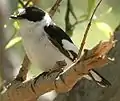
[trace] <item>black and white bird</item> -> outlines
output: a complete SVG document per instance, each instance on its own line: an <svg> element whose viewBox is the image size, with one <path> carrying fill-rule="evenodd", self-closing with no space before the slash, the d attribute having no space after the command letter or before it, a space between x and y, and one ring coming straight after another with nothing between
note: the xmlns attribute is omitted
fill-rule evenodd
<svg viewBox="0 0 120 101"><path fill-rule="evenodd" d="M23 44L29 59L30 59L31 63L38 67L42 67L40 69L45 72L46 71L47 71L54 66L57 61L61 61L66 60L64 61L68 64L67 65L66 67L70 66L77 57L78 51L78 49L67 34L59 27L53 22L48 13L41 9L37 7L31 6L33 7L28 7L21 9L18 15L16 16L11 16L12 19L15 19L20 21L20 32L23 42ZM111 85L110 83L94 70L92 68L89 72L89 78L90 78L96 82L99 85L103 87L106 87ZM86 77L88 77L87 75Z"/></svg>

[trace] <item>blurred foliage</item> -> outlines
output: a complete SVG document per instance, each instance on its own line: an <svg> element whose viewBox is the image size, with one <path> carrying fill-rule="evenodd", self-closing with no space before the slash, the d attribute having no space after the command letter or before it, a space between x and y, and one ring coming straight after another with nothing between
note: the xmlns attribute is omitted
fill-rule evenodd
<svg viewBox="0 0 120 101"><path fill-rule="evenodd" d="M66 1L68 2L67 7L68 8L66 14L68 13L68 17L66 17L65 21L67 21L66 24L67 25L66 28L66 32L67 32L69 36L73 35L73 31L75 27L77 24L85 22L87 20L89 20L89 18L91 15L92 11L95 6L95 1L97 0L88 0L87 14L84 14L79 17L78 18L80 19L77 19L77 18L73 10L73 6L71 2L71 0ZM6 45L6 49L7 49L15 45L20 41L22 40L19 38L14 38L12 39L11 39L9 43ZM14 15L18 13L15 13L17 12L18 9L19 11L19 9L24 7L24 5L28 2L26 1L19 0L17 7L17 9L16 12L15 12L14 11ZM76 21L73 25L70 23L70 20L72 19L68 20L70 15L69 16L69 12L71 12L71 14ZM18 21L14 21L13 24L15 29L18 30L19 30L20 27L18 23L16 22ZM28 5L29 6L33 5L32 1L31 3L30 1Z"/></svg>
<svg viewBox="0 0 120 101"><path fill-rule="evenodd" d="M119 15L120 8L119 6L115 6L120 2L119 0L103 0L102 4L100 6L95 14L88 36L85 46L85 48L90 48L92 47L99 42L99 41L108 39L109 37L109 33L113 31L116 26L118 25L119 21L120 13ZM80 43L80 41L83 37L88 21L93 11L93 9L98 1L99 0L71 0L71 3L74 10L73 10L77 19L76 21L71 13L70 15L70 21L71 25L74 25L75 23L74 29L71 37L75 44L79 47ZM11 37L8 39L11 39L6 46L6 47L9 51L9 48L15 48L19 53L17 54L23 54L23 47L21 47L21 44L17 44L21 41L20 35L16 33L18 32L20 26L17 24L19 23L12 21L14 29L12 34L16 34ZM63 0L60 6L58 11L55 14L53 18L53 19L57 25L61 27L63 29L65 29L65 17L67 5L67 0ZM36 5L47 11L49 10L56 0L39 0L39 4ZM11 8L11 14L13 14L13 12L18 10L18 8L22 8L22 5L16 1L10 0ZM36 70L35 70L35 72L40 72ZM76 24L75 24L76 22L77 21L79 22ZM71 33L70 31L68 34ZM23 2L26 3L26 2L27 1ZM14 46L16 47L13 47ZM19 50L21 51L18 51Z"/></svg>
<svg viewBox="0 0 120 101"><path fill-rule="evenodd" d="M5 49L8 49L12 47L21 41L22 38L20 36L16 37L14 37L17 32L19 31L20 27L20 25L18 21L13 21L13 26L15 30L14 34L13 35L7 44L6 43ZM19 0L18 4L17 5L17 9L14 11L13 15L16 15L19 9L23 8L24 5L27 4L27 1L24 1L20 0L22 1ZM32 6L33 4L31 0L28 4L28 6ZM6 23L5 26L7 26Z"/></svg>
<svg viewBox="0 0 120 101"><path fill-rule="evenodd" d="M103 22L95 22L95 23L98 28L99 29L104 32L104 33L106 36L106 37L110 38L110 35L108 34L112 33L112 29L111 28L107 23Z"/></svg>
<svg viewBox="0 0 120 101"><path fill-rule="evenodd" d="M19 24L16 20L15 22L14 20L13 25L16 30L19 30L20 28Z"/></svg>
<svg viewBox="0 0 120 101"><path fill-rule="evenodd" d="M88 4L87 13L87 17L88 19L91 15L92 11L95 6L96 0L88 0Z"/></svg>

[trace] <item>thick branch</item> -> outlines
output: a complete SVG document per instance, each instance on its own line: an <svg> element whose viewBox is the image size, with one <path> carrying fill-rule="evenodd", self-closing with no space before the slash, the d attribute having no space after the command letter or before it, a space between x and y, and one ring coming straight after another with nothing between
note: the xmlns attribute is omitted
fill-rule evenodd
<svg viewBox="0 0 120 101"><path fill-rule="evenodd" d="M18 82L12 83L12 84L6 92L1 96L0 97L1 98L0 100L3 101L30 101L34 99L36 99L41 95L52 90L56 90L58 92L67 92L72 89L72 88L77 81L85 74L89 72L87 71L92 68L99 67L106 64L108 61L108 57L107 59L106 55L109 51L114 45L115 41L114 43L111 39L110 41L104 42L99 44L94 48L92 50L88 50L86 55L86 52L81 59L81 60L76 61L76 63L75 63L71 66L63 73L62 73L58 79L56 79L57 74L58 76L58 71L50 73L49 75L44 75L44 76L41 74L36 78L26 82L22 83Z"/></svg>

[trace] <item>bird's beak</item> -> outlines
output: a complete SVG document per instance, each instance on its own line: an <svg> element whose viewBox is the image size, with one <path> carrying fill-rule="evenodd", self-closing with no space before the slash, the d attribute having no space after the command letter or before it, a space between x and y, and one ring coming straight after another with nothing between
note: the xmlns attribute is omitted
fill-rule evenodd
<svg viewBox="0 0 120 101"><path fill-rule="evenodd" d="M17 20L18 18L18 20L21 19L22 19L22 17L18 15L17 16L15 15L11 15L10 18L13 19Z"/></svg>
<svg viewBox="0 0 120 101"><path fill-rule="evenodd" d="M17 15L11 15L10 18L13 19L17 20L22 19L23 19L23 15L24 16L26 12L25 13L25 9L20 9L19 8L18 13Z"/></svg>

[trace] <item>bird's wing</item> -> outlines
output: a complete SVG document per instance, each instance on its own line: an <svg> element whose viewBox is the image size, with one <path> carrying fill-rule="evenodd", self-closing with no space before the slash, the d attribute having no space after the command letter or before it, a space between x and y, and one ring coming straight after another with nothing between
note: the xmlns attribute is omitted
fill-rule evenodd
<svg viewBox="0 0 120 101"><path fill-rule="evenodd" d="M44 29L45 31L48 35L48 37L50 40L60 51L61 52L67 57L71 60L74 61L75 58L77 58L78 49L74 44L68 35L59 27L55 25L48 25L50 26L45 26Z"/></svg>
<svg viewBox="0 0 120 101"><path fill-rule="evenodd" d="M48 25L50 26L45 26L44 29L48 35L50 40L60 51L61 52L67 57L71 60L74 61L75 58L77 58L78 49L74 44L70 38L62 29L55 25ZM99 85L102 87L107 87L111 85L109 82L110 81L108 81L94 70L93 68L92 70L90 70L88 75L89 77L90 78L94 81Z"/></svg>

